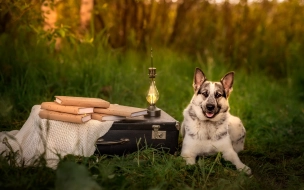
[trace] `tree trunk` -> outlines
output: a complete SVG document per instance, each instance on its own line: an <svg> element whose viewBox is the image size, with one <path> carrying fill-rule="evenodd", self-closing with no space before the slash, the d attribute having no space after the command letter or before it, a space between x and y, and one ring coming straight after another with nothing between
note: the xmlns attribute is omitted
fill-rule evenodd
<svg viewBox="0 0 304 190"><path fill-rule="evenodd" d="M108 30L107 30L105 21L101 12L97 13L99 14L92 14L93 17L94 15L94 35L99 33L102 32L104 37L105 41L103 41L103 42L105 46L108 42L110 44L108 37ZM94 7L96 7L98 9L99 4L97 3L101 3L99 1L95 0L94 3Z"/></svg>
<svg viewBox="0 0 304 190"><path fill-rule="evenodd" d="M57 27L56 26L57 18L56 3L60 0L53 0L55 1L47 0L42 3L41 8L42 16L44 20L43 29L48 32L50 33L54 33L54 32ZM54 38L55 42L55 49L58 50L60 49L61 41L61 39L57 36L53 36L55 37L51 39L53 40Z"/></svg>
<svg viewBox="0 0 304 190"><path fill-rule="evenodd" d="M87 32L89 28L92 15L92 13L94 6L94 0L81 0L80 13L80 34L83 35Z"/></svg>
<svg viewBox="0 0 304 190"><path fill-rule="evenodd" d="M137 47L138 47L142 50L146 51L146 43L145 39L146 33L147 17L146 8L143 2L138 2L139 8L139 10L142 10L141 15L142 17L138 19L139 23L138 22L137 39L138 43Z"/></svg>
<svg viewBox="0 0 304 190"><path fill-rule="evenodd" d="M178 32L181 28L180 24L183 23L186 14L191 8L197 1L198 0L186 0L178 6L176 16L173 27L173 31L172 32L169 40L169 44L170 44L174 43L176 38L178 34Z"/></svg>

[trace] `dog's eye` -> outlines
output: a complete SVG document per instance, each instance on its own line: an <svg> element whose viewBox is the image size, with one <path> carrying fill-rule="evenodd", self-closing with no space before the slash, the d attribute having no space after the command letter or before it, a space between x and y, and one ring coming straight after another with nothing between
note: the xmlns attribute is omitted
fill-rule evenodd
<svg viewBox="0 0 304 190"><path fill-rule="evenodd" d="M203 96L208 97L208 95L209 95L207 91L205 91L201 93Z"/></svg>
<svg viewBox="0 0 304 190"><path fill-rule="evenodd" d="M198 93L198 95L201 94L206 97L208 97L209 96L208 91L205 91L201 92L203 91L198 91L197 95Z"/></svg>
<svg viewBox="0 0 304 190"><path fill-rule="evenodd" d="M215 96L217 98L219 98L223 95L221 93L217 92L216 91Z"/></svg>

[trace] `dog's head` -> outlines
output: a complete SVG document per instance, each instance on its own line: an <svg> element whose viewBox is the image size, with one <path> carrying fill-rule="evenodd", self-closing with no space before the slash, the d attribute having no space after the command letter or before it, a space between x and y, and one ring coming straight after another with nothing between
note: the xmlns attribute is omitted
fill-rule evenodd
<svg viewBox="0 0 304 190"><path fill-rule="evenodd" d="M192 99L193 109L197 117L201 120L207 120L216 121L222 118L223 115L226 114L229 109L228 98L232 91L232 87L234 78L234 72L230 72L225 75L219 82L208 81L201 69L197 68L195 70L193 84L194 91L194 95Z"/></svg>

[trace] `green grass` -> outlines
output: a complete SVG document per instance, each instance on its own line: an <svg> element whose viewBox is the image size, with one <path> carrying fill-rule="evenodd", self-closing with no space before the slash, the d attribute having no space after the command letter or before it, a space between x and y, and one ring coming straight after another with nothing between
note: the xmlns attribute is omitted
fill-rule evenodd
<svg viewBox="0 0 304 190"><path fill-rule="evenodd" d="M120 157L114 156L92 156L88 158L69 155L62 160L57 170L48 169L41 161L41 167L18 167L13 164L9 165L6 161L12 161L13 156L0 156L0 189L76 189L75 184L82 189L93 189L99 187L103 189L280 189L304 189L304 132L303 75L303 67L300 62L292 65L288 76L283 78L266 75L264 71L260 70L250 72L246 69L233 67L224 63L219 59L215 59L204 62L199 59L190 59L182 54L173 52L167 49L154 48L154 65L157 69L156 83L160 94L160 99L157 105L178 120L182 121L182 112L192 97L192 80L195 67L200 67L210 80L218 80L227 72L233 69L236 73L233 92L230 98L231 112L241 118L247 130L247 137L244 151L239 154L242 161L252 169L254 175L250 177L236 171L232 164L223 160L220 154L212 157L200 158L195 166L186 166L179 154L171 155L156 149L146 148L138 152ZM58 53L50 52L45 47L26 45L17 41L6 41L7 48L0 48L0 106L2 110L0 117L0 131L7 130L20 129L27 118L33 105L46 101L52 101L55 95L68 95L98 97L108 100L113 103L143 107L147 106L145 97L149 84L147 73L150 62L149 52L145 53L133 51L122 52L107 50L99 46L92 46L84 44Z"/></svg>

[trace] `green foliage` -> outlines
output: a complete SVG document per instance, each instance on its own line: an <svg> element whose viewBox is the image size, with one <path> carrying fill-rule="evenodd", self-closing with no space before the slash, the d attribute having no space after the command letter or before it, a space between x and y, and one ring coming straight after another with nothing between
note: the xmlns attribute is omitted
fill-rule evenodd
<svg viewBox="0 0 304 190"><path fill-rule="evenodd" d="M74 162L63 162L58 165L58 167L56 171L56 177L55 188L58 190L74 189L75 190L97 190L101 189L99 185L91 178L87 169L87 168L82 165L79 165Z"/></svg>
<svg viewBox="0 0 304 190"><path fill-rule="evenodd" d="M261 70L278 78L282 76L287 77L297 67L293 63L303 61L304 40L303 35L304 29L302 13L304 8L299 0L285 1L281 3L274 1L250 2L242 0L237 4L231 4L227 1L220 4L215 4L208 1L201 1L195 0L175 3L170 1L150 1L146 0L140 1L135 0L119 1L106 0L95 2L91 23L85 30L83 35L79 28L80 22L80 3L71 0L54 2L53 6L58 12L57 28L52 30L44 31L42 26L43 20L41 16L40 1L19 0L21 1L5 1L0 4L0 22L1 26L0 33L10 33L15 37L21 34L32 41L45 41L53 42L58 37L62 39L62 46L75 45L80 42L92 44L94 40L108 47L115 48L140 50L144 52L152 46L170 47L174 51L186 53L195 60L198 56L204 62L216 58L236 68L242 68L249 72ZM33 33L39 37L32 40Z"/></svg>
<svg viewBox="0 0 304 190"><path fill-rule="evenodd" d="M241 118L247 130L246 150L240 153L241 160L252 168L254 175L250 178L236 171L230 163L224 161L220 156L200 158L195 166L186 166L179 154L173 155L147 147L138 152L120 157L93 156L88 158L69 155L64 158L56 171L49 169L44 166L27 168L7 164L7 160L13 160L14 154L7 157L0 156L1 177L0 186L12 189L22 187L33 189L40 187L50 188L63 187L80 183L90 184L97 187L95 182L104 189L221 189L298 189L303 188L304 165L303 160L303 127L304 123L301 80L303 82L301 63L295 62L299 69L295 71L290 71L290 75L279 79L269 76L262 71L247 73L246 69L238 69L231 65L224 64L220 59L214 58L204 62L198 55L197 60L168 49L154 48L154 65L157 69L156 84L160 93L160 99L157 105L181 122L183 110L190 100L193 92L192 85L194 68L198 66L203 69L209 80L219 80L227 71L236 70L234 90L230 98L231 112ZM5 130L20 129L27 118L33 105L46 101L52 101L55 95L68 95L98 97L108 100L113 103L143 107L147 106L145 96L149 86L148 71L150 64L150 52L142 53L132 50L126 51L110 50L95 42L91 45L87 44L66 47L59 52L55 53L41 44L35 45L25 43L20 39L11 44L12 40L8 35L1 37L1 42L6 44L6 48L0 51L1 60L0 69L0 102L2 106L0 129ZM69 167L75 168L73 174L67 171ZM20 183L15 183L15 176L19 176ZM83 172L86 168L89 173ZM82 178L84 182L77 179Z"/></svg>

